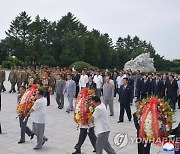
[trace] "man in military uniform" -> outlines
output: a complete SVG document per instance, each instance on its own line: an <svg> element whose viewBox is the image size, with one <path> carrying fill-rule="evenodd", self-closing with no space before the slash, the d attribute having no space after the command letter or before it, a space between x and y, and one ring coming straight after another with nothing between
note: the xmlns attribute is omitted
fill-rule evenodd
<svg viewBox="0 0 180 154"><path fill-rule="evenodd" d="M50 80L48 71L44 71L42 75L42 79L40 81L40 85L42 89L45 93L44 97L48 98L47 99L47 106L50 106L50 93L51 89L50 84Z"/></svg>
<svg viewBox="0 0 180 154"><path fill-rule="evenodd" d="M1 65L0 67L0 92L4 91L2 92L6 91L6 90L3 84L5 80L5 72L2 67Z"/></svg>
<svg viewBox="0 0 180 154"><path fill-rule="evenodd" d="M17 71L16 69L16 74L17 80L16 79L17 82L17 86L19 92L19 89L22 83L22 76L21 67L18 67Z"/></svg>
<svg viewBox="0 0 180 154"><path fill-rule="evenodd" d="M50 87L52 87L51 95L52 94L54 94L55 88L56 79L55 78L55 74L51 69L50 74Z"/></svg>
<svg viewBox="0 0 180 154"><path fill-rule="evenodd" d="M12 82L11 83L11 88L9 92L9 93L14 92L16 92L15 87L17 80L17 78L16 73L14 68L12 68L10 73L9 74L8 81Z"/></svg>
<svg viewBox="0 0 180 154"><path fill-rule="evenodd" d="M25 86L27 85L27 73L24 67L21 72L22 85Z"/></svg>

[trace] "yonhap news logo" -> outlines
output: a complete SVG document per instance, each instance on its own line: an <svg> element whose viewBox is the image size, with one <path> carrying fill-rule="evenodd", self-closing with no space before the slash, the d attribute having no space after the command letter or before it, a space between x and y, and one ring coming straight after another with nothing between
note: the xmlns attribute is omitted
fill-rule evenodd
<svg viewBox="0 0 180 154"><path fill-rule="evenodd" d="M161 146L163 151L165 152L169 152L180 151L180 139L179 137L173 138L170 137L158 138L150 141L145 138L136 137L128 136L128 134L123 132L124 133L118 133L114 136L113 140L115 145L120 149L123 148L129 144L135 144L133 143L137 144L142 143L146 145L148 143L154 143L156 145Z"/></svg>
<svg viewBox="0 0 180 154"><path fill-rule="evenodd" d="M115 135L113 140L115 145L119 148L121 149L121 148L125 147L128 143L129 142L128 135L127 133L119 133Z"/></svg>

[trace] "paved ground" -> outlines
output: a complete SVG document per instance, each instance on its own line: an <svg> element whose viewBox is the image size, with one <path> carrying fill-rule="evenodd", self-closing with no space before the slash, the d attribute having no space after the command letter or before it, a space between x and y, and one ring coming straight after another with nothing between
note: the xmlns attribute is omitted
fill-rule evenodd
<svg viewBox="0 0 180 154"><path fill-rule="evenodd" d="M38 151L34 151L33 148L36 144L36 137L32 141L26 135L26 143L21 145L17 144L18 140L19 142L20 132L19 124L17 119L15 119L16 115L16 99L17 95L16 93L10 94L7 92L4 93L2 93L2 112L0 112L0 120L2 127L3 134L0 135L0 154L26 154L24 153L33 154L39 153L52 154L71 154L74 150L73 148L77 141L78 137L79 131L77 131L75 122L73 120L73 113L67 114L63 108L63 110L59 110L55 101L55 96L51 95L51 106L47 108L47 118L45 134L49 139L45 144L42 149ZM117 102L117 98L115 98L114 103L115 113L115 117L109 117L111 125L111 131L109 140L112 145L118 154L137 154L137 147L136 143L128 143L124 148L120 149L113 143L113 137L118 133L127 133L129 137L136 137L136 131L133 122L128 122L126 115L125 116L124 123L119 124L117 123L118 119L119 111L119 103ZM92 154L93 149L91 145L88 136L82 148L83 154ZM152 154L163 153L162 148L152 145L151 152ZM174 120L180 117L180 110L174 115ZM5 84L8 92L10 86L9 82L6 81ZM30 118L28 124L31 129L32 122ZM65 109L67 105L67 98L65 98ZM132 109L133 113L135 111L135 107L133 104ZM175 127L178 124L174 124Z"/></svg>

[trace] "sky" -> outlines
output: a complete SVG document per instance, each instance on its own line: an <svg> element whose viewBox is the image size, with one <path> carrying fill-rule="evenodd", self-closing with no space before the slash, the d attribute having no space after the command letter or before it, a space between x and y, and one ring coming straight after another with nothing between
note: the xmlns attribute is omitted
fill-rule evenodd
<svg viewBox="0 0 180 154"><path fill-rule="evenodd" d="M69 12L72 12L83 24L87 26L88 30L97 29L103 33L108 33L111 38L112 38L114 43L117 41L118 37L125 37L128 35L133 36L131 37L138 36L142 40L146 40L147 42L151 42L157 53L169 60L176 59L180 58L180 0L2 0L0 7L0 39L4 39L6 37L5 32L9 27L10 23L17 15L23 11L25 11L34 19L37 14L42 18L46 18L52 21L58 21L61 17L65 15Z"/></svg>

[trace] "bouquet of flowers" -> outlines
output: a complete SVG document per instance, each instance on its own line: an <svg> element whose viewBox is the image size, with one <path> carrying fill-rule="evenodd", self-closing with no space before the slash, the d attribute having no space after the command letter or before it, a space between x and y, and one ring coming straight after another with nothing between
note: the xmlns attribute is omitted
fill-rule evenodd
<svg viewBox="0 0 180 154"><path fill-rule="evenodd" d="M156 144L160 144L156 142L158 141L161 141L166 137L169 135L170 131L172 128L172 124L173 122L172 117L174 113L168 102L164 101L163 99L159 99L153 96L148 99L143 100L140 102L136 112L136 114L140 122L140 125L139 136L141 139L145 139L152 142Z"/></svg>
<svg viewBox="0 0 180 154"><path fill-rule="evenodd" d="M38 87L38 85L35 85L35 84L31 86L32 87L26 90L26 91L20 99L20 100L17 107L18 116L21 115L22 115L26 118L27 117L30 110L34 104L35 100L36 101L35 97L35 93Z"/></svg>
<svg viewBox="0 0 180 154"><path fill-rule="evenodd" d="M88 121L89 119L92 115L94 111L94 107L92 101L89 99L96 94L95 93L93 90L86 88L84 88L81 92L81 93L78 97L75 104L74 113L74 121L79 125L88 125Z"/></svg>

